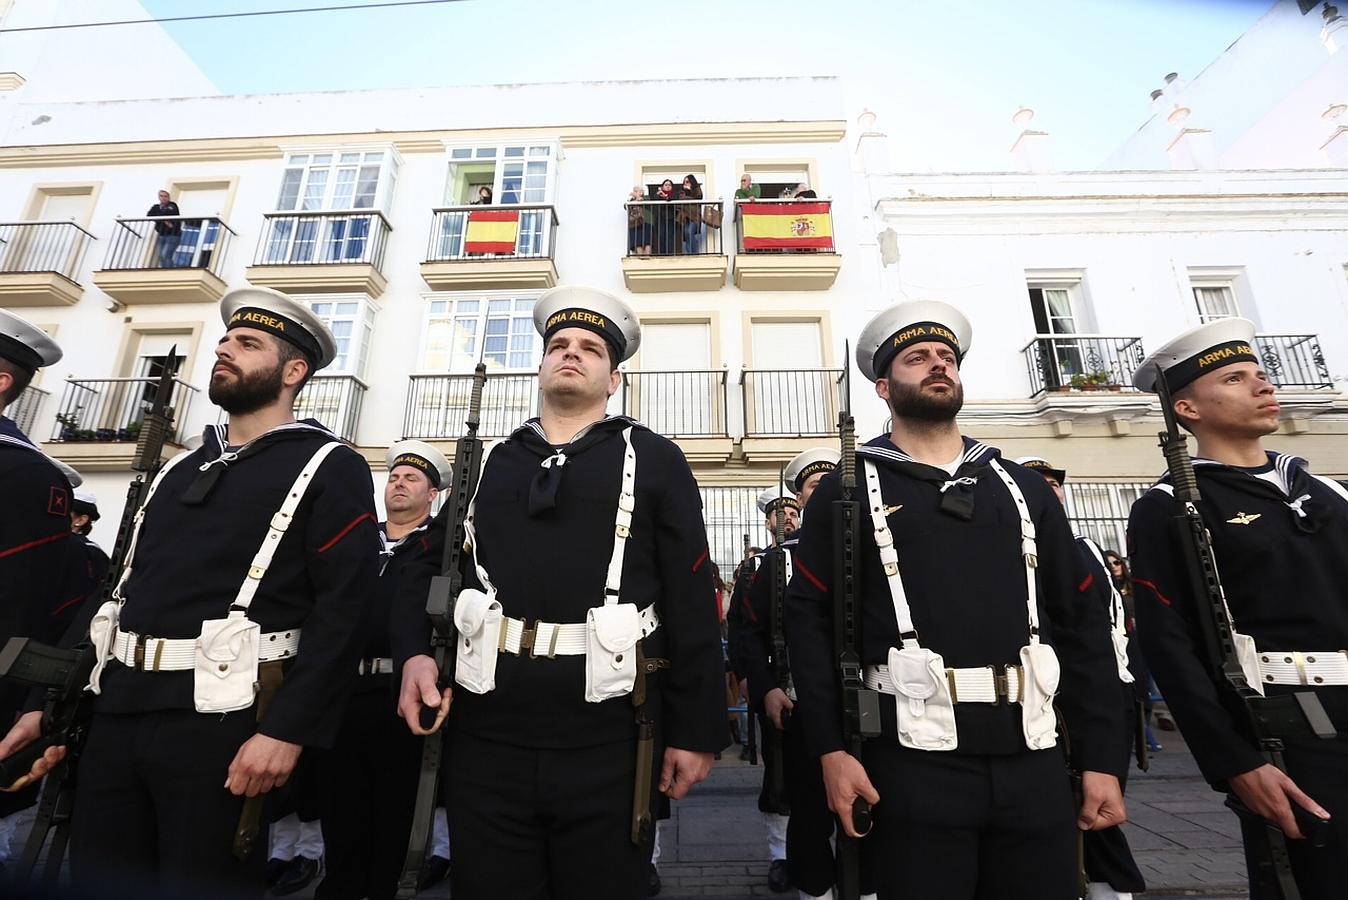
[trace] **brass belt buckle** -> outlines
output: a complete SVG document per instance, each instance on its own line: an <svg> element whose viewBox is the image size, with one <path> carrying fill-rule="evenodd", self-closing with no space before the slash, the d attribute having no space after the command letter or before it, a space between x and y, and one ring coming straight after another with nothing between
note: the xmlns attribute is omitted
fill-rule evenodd
<svg viewBox="0 0 1348 900"><path fill-rule="evenodd" d="M535 621L533 625L528 624L528 620L524 620L523 630L520 637L519 648L517 655L523 656L527 650L531 658L534 656L533 650L537 632L537 622Z"/></svg>
<svg viewBox="0 0 1348 900"><path fill-rule="evenodd" d="M1002 701L1006 700L1008 704L1010 703L1009 692L1009 680L1004 667L999 675L994 669L995 705L1001 705Z"/></svg>
<svg viewBox="0 0 1348 900"><path fill-rule="evenodd" d="M138 635L134 646L133 659L133 666L135 670L145 671L145 651L147 639L147 635Z"/></svg>

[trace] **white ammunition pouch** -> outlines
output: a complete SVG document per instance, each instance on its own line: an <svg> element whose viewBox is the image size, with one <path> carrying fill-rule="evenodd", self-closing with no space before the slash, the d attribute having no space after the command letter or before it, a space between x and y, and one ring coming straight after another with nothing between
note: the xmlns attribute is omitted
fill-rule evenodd
<svg viewBox="0 0 1348 900"><path fill-rule="evenodd" d="M455 682L474 693L483 694L495 689L495 673L503 619L502 606L496 599L494 590L487 592L475 589L464 589L459 594L455 604L453 618L458 634L456 658Z"/></svg>
<svg viewBox="0 0 1348 900"><path fill-rule="evenodd" d="M1259 656L1253 637L1236 631L1233 624L1231 636L1236 658L1248 684L1262 696L1264 695L1264 678L1261 672Z"/></svg>
<svg viewBox="0 0 1348 900"><path fill-rule="evenodd" d="M955 750L958 744L953 698L942 657L932 651L913 645L902 649L890 647L888 658L888 672L895 694L899 742L902 746L918 750L941 751Z"/></svg>
<svg viewBox="0 0 1348 900"><path fill-rule="evenodd" d="M244 613L238 613L223 619L203 621L201 633L195 642L194 681L194 704L196 711L203 713L226 713L246 709L253 704L257 691L261 629L259 624L248 619Z"/></svg>
<svg viewBox="0 0 1348 900"><path fill-rule="evenodd" d="M590 609L587 614L586 672L585 701L595 703L632 693L637 672L636 644L643 636L640 612L634 603L614 603Z"/></svg>
<svg viewBox="0 0 1348 900"><path fill-rule="evenodd" d="M1027 747L1033 750L1046 749L1055 746L1057 741L1056 718L1053 703L1059 685L1061 672L1059 661L1055 651L1051 646L1036 642L1021 648L1022 726Z"/></svg>
<svg viewBox="0 0 1348 900"><path fill-rule="evenodd" d="M1113 629L1111 633L1111 640L1120 681L1125 684L1133 684L1135 679L1128 667L1129 663L1128 636L1122 629Z"/></svg>

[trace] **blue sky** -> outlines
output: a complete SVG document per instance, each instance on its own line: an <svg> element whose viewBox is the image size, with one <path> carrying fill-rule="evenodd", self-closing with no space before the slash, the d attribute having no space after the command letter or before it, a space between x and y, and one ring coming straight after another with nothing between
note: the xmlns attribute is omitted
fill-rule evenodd
<svg viewBox="0 0 1348 900"><path fill-rule="evenodd" d="M245 93L601 79L836 74L848 79L852 116L867 105L879 114L881 127L897 142L920 134L926 151L946 169L1005 169L1006 152L1017 132L1009 118L1022 103L1038 113L1033 126L1052 133L1054 160L1061 169L1094 168L1150 115L1149 94L1171 70L1190 80L1263 15L1273 0L1017 0L979 3L972 0L778 0L685 0L679 4L575 0L472 0L444 5L169 24L165 26L224 93ZM291 8L348 0L196 0L192 13ZM152 16L183 14L182 0L141 0Z"/></svg>

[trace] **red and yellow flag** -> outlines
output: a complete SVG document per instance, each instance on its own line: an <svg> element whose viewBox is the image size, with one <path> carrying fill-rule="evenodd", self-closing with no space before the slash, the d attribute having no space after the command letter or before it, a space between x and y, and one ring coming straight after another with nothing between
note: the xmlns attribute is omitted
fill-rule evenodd
<svg viewBox="0 0 1348 900"><path fill-rule="evenodd" d="M758 201L740 204L742 239L742 247L746 250L760 250L804 248L830 251L834 249L830 206L828 202L811 203Z"/></svg>
<svg viewBox="0 0 1348 900"><path fill-rule="evenodd" d="M464 252L468 254L492 254L513 255L516 248L519 225L519 210L474 210L469 213L465 235Z"/></svg>

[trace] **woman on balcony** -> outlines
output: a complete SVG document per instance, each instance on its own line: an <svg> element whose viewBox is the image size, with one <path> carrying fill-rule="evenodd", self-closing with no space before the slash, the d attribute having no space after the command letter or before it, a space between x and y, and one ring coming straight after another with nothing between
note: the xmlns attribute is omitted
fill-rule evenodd
<svg viewBox="0 0 1348 900"><path fill-rule="evenodd" d="M677 213L673 203L657 204L652 207L654 250L655 255L671 255L675 253L675 234ZM676 199L673 182L666 178L661 184L654 199L661 201L672 201Z"/></svg>
<svg viewBox="0 0 1348 900"><path fill-rule="evenodd" d="M702 204L703 194L701 186L693 174L687 174L683 180L677 199L685 202L678 205L677 220L681 226L682 246L682 254L694 255L703 253L703 227Z"/></svg>
<svg viewBox="0 0 1348 900"><path fill-rule="evenodd" d="M651 256L652 230L650 209L645 205L644 188L640 185L635 185L631 192L627 206L628 224L628 255Z"/></svg>

